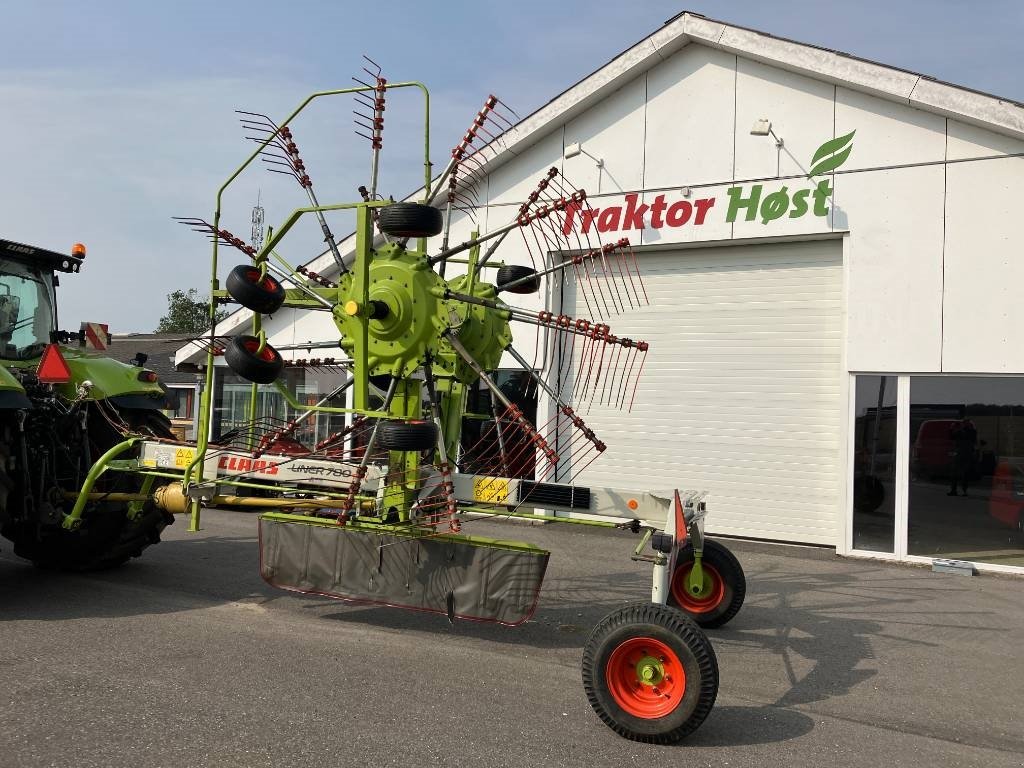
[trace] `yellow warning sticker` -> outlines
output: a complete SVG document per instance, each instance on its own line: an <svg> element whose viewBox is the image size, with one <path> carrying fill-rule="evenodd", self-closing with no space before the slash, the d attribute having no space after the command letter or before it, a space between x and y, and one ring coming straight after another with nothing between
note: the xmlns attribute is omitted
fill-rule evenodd
<svg viewBox="0 0 1024 768"><path fill-rule="evenodd" d="M182 468L187 467L194 460L195 454L194 450L188 449L178 449L175 455L175 467Z"/></svg>
<svg viewBox="0 0 1024 768"><path fill-rule="evenodd" d="M486 503L499 504L505 502L509 495L509 480L505 478L489 477L480 476L474 479L473 495L474 501Z"/></svg>

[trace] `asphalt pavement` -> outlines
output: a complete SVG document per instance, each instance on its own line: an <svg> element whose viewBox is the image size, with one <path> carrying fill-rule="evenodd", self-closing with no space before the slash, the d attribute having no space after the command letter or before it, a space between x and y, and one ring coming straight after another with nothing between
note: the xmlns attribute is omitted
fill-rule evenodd
<svg viewBox="0 0 1024 768"><path fill-rule="evenodd" d="M628 559L636 540L630 533L563 526L473 521L469 532L529 540L553 551L540 607L530 623L511 629L383 608L357 606L278 591L261 582L257 568L256 515L237 512L208 512L201 534L187 534L183 518L166 531L165 541L119 571L74 576L36 570L0 549L0 767L182 766L609 766L667 764L689 766L1023 766L1024 755L1024 578L938 574L919 568L837 558L829 550L727 541L746 569L749 587L745 608L727 627L709 632L720 662L721 686L716 706L702 728L678 746L662 747L626 742L603 725L587 704L580 678L579 662L587 634L603 615L627 602L649 598L650 568Z"/></svg>

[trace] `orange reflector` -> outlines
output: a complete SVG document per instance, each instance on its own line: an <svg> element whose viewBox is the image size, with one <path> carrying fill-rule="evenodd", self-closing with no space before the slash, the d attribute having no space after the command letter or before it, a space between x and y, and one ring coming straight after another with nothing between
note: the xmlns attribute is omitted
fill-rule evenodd
<svg viewBox="0 0 1024 768"><path fill-rule="evenodd" d="M72 247L71 251L71 255L76 257L80 259L84 259L86 255L86 248L83 243L77 242Z"/></svg>
<svg viewBox="0 0 1024 768"><path fill-rule="evenodd" d="M638 501L632 498L628 500L627 505L629 509L634 511L638 509L639 505Z"/></svg>
<svg viewBox="0 0 1024 768"><path fill-rule="evenodd" d="M71 379L71 372L59 349L58 344L49 344L45 349L40 361L37 371L37 377L41 383L57 384L68 383Z"/></svg>
<svg viewBox="0 0 1024 768"><path fill-rule="evenodd" d="M686 540L688 532L686 527L685 512L678 490L675 490L673 508L674 506L675 527L676 529L675 534L677 547L682 547Z"/></svg>

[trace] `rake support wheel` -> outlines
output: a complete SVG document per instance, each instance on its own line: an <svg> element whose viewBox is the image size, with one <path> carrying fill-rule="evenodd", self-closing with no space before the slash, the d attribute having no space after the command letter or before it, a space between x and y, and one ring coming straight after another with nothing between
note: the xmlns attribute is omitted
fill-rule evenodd
<svg viewBox="0 0 1024 768"><path fill-rule="evenodd" d="M674 571L671 578L669 593L669 605L681 609L701 627L714 628L724 625L736 615L744 602L746 587L745 575L739 562L730 550L713 540L705 539L702 553L703 587L696 594L689 589L688 578L694 564L694 553L692 545L687 545L678 554Z"/></svg>
<svg viewBox="0 0 1024 768"><path fill-rule="evenodd" d="M539 290L541 283L540 277L534 269L520 265L502 265L498 270L495 281L496 288L499 292L506 290L511 293L520 294L530 294L535 293ZM523 279L524 281L505 289L506 284L515 282Z"/></svg>
<svg viewBox="0 0 1024 768"><path fill-rule="evenodd" d="M608 615L596 626L585 645L582 664L582 678L588 700L599 717L620 736L636 741L663 744L679 741L699 727L711 710L718 692L719 676L715 654L705 635L687 616L677 609L653 603L636 603L619 609Z"/></svg>
<svg viewBox="0 0 1024 768"><path fill-rule="evenodd" d="M273 314L281 307L286 297L285 288L271 275L261 275L260 270L252 265L239 265L232 269L226 280L226 289L233 299L243 306L259 314Z"/></svg>
<svg viewBox="0 0 1024 768"><path fill-rule="evenodd" d="M427 421L399 422L392 421L381 423L378 430L377 445L385 450L404 451L416 451L431 450L437 446L438 431L435 423Z"/></svg>
<svg viewBox="0 0 1024 768"><path fill-rule="evenodd" d="M441 211L431 206L415 203L402 202L389 205L380 209L378 227L382 233L396 237L430 237L440 234L443 229L443 219Z"/></svg>
<svg viewBox="0 0 1024 768"><path fill-rule="evenodd" d="M259 338L248 335L239 335L232 338L225 350L225 360L233 372L250 381L261 384L268 384L274 382L280 374L284 366L283 360L278 352L267 343L259 353Z"/></svg>

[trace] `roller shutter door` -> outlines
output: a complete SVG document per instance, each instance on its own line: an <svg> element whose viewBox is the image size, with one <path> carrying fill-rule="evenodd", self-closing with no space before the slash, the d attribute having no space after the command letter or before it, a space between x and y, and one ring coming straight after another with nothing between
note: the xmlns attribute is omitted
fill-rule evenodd
<svg viewBox="0 0 1024 768"><path fill-rule="evenodd" d="M613 334L647 340L651 346L631 414L594 405L585 419L608 446L607 452L584 471L577 483L626 488L703 488L711 492L706 529L710 532L791 541L836 545L840 532L842 282L841 244L837 239L810 242L732 246L639 254L638 258L651 305L609 318ZM566 296L568 312L582 318L588 315L583 299Z"/></svg>

